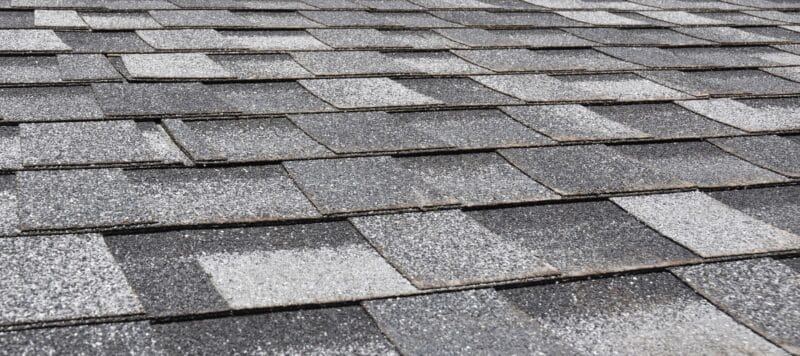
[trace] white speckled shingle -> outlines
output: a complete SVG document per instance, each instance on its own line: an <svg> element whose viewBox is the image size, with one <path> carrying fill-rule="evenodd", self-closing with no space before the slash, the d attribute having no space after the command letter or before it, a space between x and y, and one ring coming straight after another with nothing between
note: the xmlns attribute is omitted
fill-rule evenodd
<svg viewBox="0 0 800 356"><path fill-rule="evenodd" d="M639 13L645 16L663 21L681 25L720 25L725 24L725 22L709 18L683 11L641 11Z"/></svg>
<svg viewBox="0 0 800 356"><path fill-rule="evenodd" d="M121 79L122 77L105 56L98 54L62 54L57 57L61 79L67 81L108 81Z"/></svg>
<svg viewBox="0 0 800 356"><path fill-rule="evenodd" d="M85 86L78 87L17 88L0 88L0 118L9 121L44 121L67 120L86 120L103 118L104 116L90 88Z"/></svg>
<svg viewBox="0 0 800 356"><path fill-rule="evenodd" d="M100 235L84 235L35 236L0 239L0 314L0 324L30 323L82 318L94 318L142 313L142 308L108 250Z"/></svg>
<svg viewBox="0 0 800 356"><path fill-rule="evenodd" d="M752 136L712 139L710 141L720 148L752 163L790 177L800 177L800 141L795 141L778 136L772 135L766 136Z"/></svg>
<svg viewBox="0 0 800 356"><path fill-rule="evenodd" d="M34 30L24 29L22 30L0 30L0 53L9 52L13 53L22 52L68 52L73 49L66 44L51 30Z"/></svg>
<svg viewBox="0 0 800 356"><path fill-rule="evenodd" d="M708 100L678 101L678 104L686 108L717 121L751 132L782 130L787 130L800 128L800 104L790 100L785 103L791 105L781 105L780 98L773 101L766 99L761 101L762 105L754 107L747 103L758 103L758 100L750 101L739 101L731 99L710 99ZM773 102L777 105L769 105Z"/></svg>
<svg viewBox="0 0 800 356"><path fill-rule="evenodd" d="M648 25L648 23L643 21L633 19L622 16L606 11L558 11L555 13L570 19L587 23L594 25L615 26L635 26Z"/></svg>
<svg viewBox="0 0 800 356"><path fill-rule="evenodd" d="M81 18L75 10L42 10L38 9L34 11L34 21L36 27L59 28L87 28L88 26Z"/></svg>
<svg viewBox="0 0 800 356"><path fill-rule="evenodd" d="M300 80L300 84L322 99L340 108L354 108L431 105L442 104L442 102L429 96L418 93L389 78L350 78L342 79Z"/></svg>
<svg viewBox="0 0 800 356"><path fill-rule="evenodd" d="M209 57L219 64L237 78L246 80L269 79L285 79L308 78L315 76L294 61L290 55L286 54L272 54L256 55L236 54L234 55L214 55Z"/></svg>
<svg viewBox="0 0 800 356"><path fill-rule="evenodd" d="M203 79L210 78L214 79L233 78L233 75L206 55L198 53L163 53L159 54L123 54L121 57L127 71L133 78L152 79L168 79L172 78L181 79Z"/></svg>
<svg viewBox="0 0 800 356"><path fill-rule="evenodd" d="M310 50L323 50L330 49L329 46L313 37L304 31L223 31L222 34L227 40L232 42L237 47L263 51Z"/></svg>
<svg viewBox="0 0 800 356"><path fill-rule="evenodd" d="M546 262L546 256L535 256L523 246L511 240L495 234L479 224L458 209L440 212L414 213L358 217L349 219L357 228L385 258L419 288L431 288L455 286L557 274L557 270Z"/></svg>
<svg viewBox="0 0 800 356"><path fill-rule="evenodd" d="M614 198L610 199L636 217L659 232L704 257L712 257L769 252L800 248L800 237L765 223L730 207L700 192L667 194Z"/></svg>
<svg viewBox="0 0 800 356"><path fill-rule="evenodd" d="M156 49L167 50L233 50L239 48L245 48L235 40L225 37L215 30L211 29L182 29L180 30L137 30L136 34L148 44Z"/></svg>
<svg viewBox="0 0 800 356"><path fill-rule="evenodd" d="M513 106L503 107L502 110L514 118L533 129L559 141L572 141L595 140L631 138L645 138L653 136L636 129L609 119L581 105L541 105L539 106Z"/></svg>

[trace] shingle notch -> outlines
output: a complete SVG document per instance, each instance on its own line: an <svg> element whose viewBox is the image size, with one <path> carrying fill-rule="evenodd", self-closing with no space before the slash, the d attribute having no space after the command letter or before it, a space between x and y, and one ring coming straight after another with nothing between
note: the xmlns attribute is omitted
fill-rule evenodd
<svg viewBox="0 0 800 356"><path fill-rule="evenodd" d="M610 147L602 145L582 145L580 146L563 146L511 149L501 150L500 153L516 166L533 178L562 195L583 195L684 188L692 185L658 170L650 168L643 164L621 154Z"/></svg>
<svg viewBox="0 0 800 356"><path fill-rule="evenodd" d="M759 253L800 248L800 236L770 225L732 208L700 192L681 193L631 197L611 198L614 202L639 219L664 235L704 257L712 257Z"/></svg>
<svg viewBox="0 0 800 356"><path fill-rule="evenodd" d="M674 264L695 261L699 258L687 250L660 235L609 201L558 204L500 209L469 211L468 215L491 231L524 246L534 255L541 256L565 275L587 275Z"/></svg>
<svg viewBox="0 0 800 356"><path fill-rule="evenodd" d="M142 313L142 308L108 250L100 234L77 235L33 236L0 239L0 276L3 281L0 285L0 303L3 307L0 312L0 324L15 324L118 316Z"/></svg>
<svg viewBox="0 0 800 356"><path fill-rule="evenodd" d="M800 259L779 260L765 258L757 259L718 263L676 268L671 270L693 288L742 323L755 330L792 353L800 353L800 332L794 327L800 323L800 295L796 292L800 287L800 270L792 268L789 263L797 265Z"/></svg>
<svg viewBox="0 0 800 356"><path fill-rule="evenodd" d="M446 287L557 274L557 270L519 244L489 231L462 212L457 210L439 212L413 213L351 218L354 225L393 265L419 288Z"/></svg>
<svg viewBox="0 0 800 356"><path fill-rule="evenodd" d="M363 211L412 208L453 204L457 201L448 198L403 168L390 156L297 161L291 161L283 163L294 180L324 214L351 213ZM333 186L330 182L337 182Z"/></svg>

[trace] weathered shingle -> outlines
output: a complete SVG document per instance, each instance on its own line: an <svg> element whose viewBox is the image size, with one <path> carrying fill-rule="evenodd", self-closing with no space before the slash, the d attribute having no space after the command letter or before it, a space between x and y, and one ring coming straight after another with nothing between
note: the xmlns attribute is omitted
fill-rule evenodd
<svg viewBox="0 0 800 356"><path fill-rule="evenodd" d="M734 128L706 118L673 103L660 103L654 104L608 105L587 106L587 108L603 117L641 131L658 138L683 138L706 137L737 135L743 133Z"/></svg>
<svg viewBox="0 0 800 356"><path fill-rule="evenodd" d="M662 234L704 257L711 257L796 249L800 244L800 236L791 233L768 224L730 207L700 192L680 193L630 197L612 198L614 202L633 215Z"/></svg>

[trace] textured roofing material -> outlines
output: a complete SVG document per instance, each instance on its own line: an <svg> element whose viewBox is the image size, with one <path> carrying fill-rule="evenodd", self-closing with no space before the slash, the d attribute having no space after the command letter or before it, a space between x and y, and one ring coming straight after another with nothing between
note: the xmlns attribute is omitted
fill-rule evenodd
<svg viewBox="0 0 800 356"><path fill-rule="evenodd" d="M800 354L800 284L800 4L785 0L0 0L0 354L145 354L149 355L340 354L420 355L441 354L741 354Z"/></svg>

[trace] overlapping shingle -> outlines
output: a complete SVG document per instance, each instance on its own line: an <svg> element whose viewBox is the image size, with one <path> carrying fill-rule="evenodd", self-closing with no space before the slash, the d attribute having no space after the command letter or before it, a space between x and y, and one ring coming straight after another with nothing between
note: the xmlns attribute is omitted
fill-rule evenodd
<svg viewBox="0 0 800 356"><path fill-rule="evenodd" d="M522 47L526 46L535 47L579 47L592 45L594 43L575 36L567 32L556 29L529 29L507 30L498 29L494 30L489 30L473 28L454 28L452 29L437 29L436 32L450 39L472 47Z"/></svg>
<svg viewBox="0 0 800 356"><path fill-rule="evenodd" d="M711 44L711 42L682 34L669 29L648 28L646 29L606 28L566 28L565 31L588 40L608 45L632 45L673 46L696 45L704 45Z"/></svg>
<svg viewBox="0 0 800 356"><path fill-rule="evenodd" d="M554 13L542 12L517 12L461 11L456 10L452 11L437 11L431 12L436 16L446 20L464 25L490 28L497 27L563 27L582 26L580 22L569 19Z"/></svg>
<svg viewBox="0 0 800 356"><path fill-rule="evenodd" d="M304 80L298 81L301 85L322 99L339 108L359 108L405 106L417 106L443 104L441 101L413 90L389 78L349 78L345 79L332 79Z"/></svg>
<svg viewBox="0 0 800 356"><path fill-rule="evenodd" d="M704 257L712 257L796 249L800 244L800 236L778 228L730 207L700 192L689 192L643 196L612 198L614 202L630 213L662 234Z"/></svg>
<svg viewBox="0 0 800 356"><path fill-rule="evenodd" d="M276 79L286 79L305 78L314 77L311 73L293 60L291 56L283 54L244 55L240 54L234 55L213 55L209 57L238 79L249 80Z"/></svg>
<svg viewBox="0 0 800 356"><path fill-rule="evenodd" d="M464 50L454 52L458 55L474 63L498 72L537 71L555 72L560 71L572 72L589 71L611 71L632 70L642 68L638 65L624 62L593 50L586 49L564 50L539 50L533 51L525 49L508 49L504 50Z"/></svg>
<svg viewBox="0 0 800 356"><path fill-rule="evenodd" d="M396 82L418 94L432 98L436 102L441 102L447 105L457 106L496 105L521 103L520 101L512 97L493 90L475 81L468 78L432 78L428 79L398 79Z"/></svg>
<svg viewBox="0 0 800 356"><path fill-rule="evenodd" d="M325 43L321 42L304 31L294 30L285 30L281 31L223 31L221 32L225 39L238 47L246 49L261 51L310 50L324 50L329 48Z"/></svg>
<svg viewBox="0 0 800 356"><path fill-rule="evenodd" d="M98 54L65 54L57 56L60 74L61 79L65 81L115 81L122 78L118 71L112 65L105 56Z"/></svg>
<svg viewBox="0 0 800 356"><path fill-rule="evenodd" d="M236 12L237 16L247 21L247 26L257 28L278 28L282 29L293 28L307 28L324 27L324 26L305 17L296 12L270 11L272 12Z"/></svg>
<svg viewBox="0 0 800 356"><path fill-rule="evenodd" d="M217 97L209 87L199 83L193 82L191 83L162 83L142 84L120 83L106 83L92 84L93 91L103 113L108 116L148 116L171 115L217 115L224 113L236 112L239 108L233 107Z"/></svg>
<svg viewBox="0 0 800 356"><path fill-rule="evenodd" d="M714 139L711 142L720 148L752 163L791 177L800 177L800 142L796 142L779 136L770 135L766 136L740 137L720 139Z"/></svg>
<svg viewBox="0 0 800 356"><path fill-rule="evenodd" d="M667 273L646 274L504 290L499 293L531 318L538 327L549 331L553 338L575 349L575 353L633 353L637 354L732 353L746 352L762 354L783 355L783 351L733 319L699 296L673 276Z"/></svg>
<svg viewBox="0 0 800 356"><path fill-rule="evenodd" d="M123 62L127 71L132 78L139 79L216 79L233 78L232 74L204 54L192 53L176 53L172 54L125 54L121 56Z"/></svg>
<svg viewBox="0 0 800 356"><path fill-rule="evenodd" d="M15 53L46 52L59 53L68 52L73 49L66 44L51 30L36 29L26 30L4 30L0 29L0 53Z"/></svg>
<svg viewBox="0 0 800 356"><path fill-rule="evenodd" d="M6 121L48 121L71 120L85 120L103 118L103 113L90 88L84 86L74 87L21 88L0 88L0 118Z"/></svg>
<svg viewBox="0 0 800 356"><path fill-rule="evenodd" d="M322 112L334 110L331 106L314 95L296 82L276 82L272 83L238 83L211 85L207 88L229 106L245 114L275 114L305 112ZM323 95L321 99L326 99Z"/></svg>
<svg viewBox="0 0 800 356"><path fill-rule="evenodd" d="M71 46L73 53L142 53L155 51L154 49L133 32L113 31L115 32L59 32L58 35L65 45Z"/></svg>
<svg viewBox="0 0 800 356"><path fill-rule="evenodd" d="M250 21L226 10L156 10L148 12L154 20L166 27L185 27L189 28L206 27L214 28L245 27L251 25Z"/></svg>
<svg viewBox="0 0 800 356"><path fill-rule="evenodd" d="M563 146L511 149L502 150L499 152L512 163L533 178L562 195L584 195L684 188L692 185L674 176L623 155L611 147L602 145L582 145L580 146Z"/></svg>
<svg viewBox="0 0 800 356"><path fill-rule="evenodd" d="M31 353L45 353L49 352L63 354L87 352L102 354L120 354L124 353L141 354L157 354L164 351L153 340L149 323L141 321L128 323L110 323L53 328L35 329L0 333L0 345L5 351L16 354Z"/></svg>
<svg viewBox="0 0 800 356"><path fill-rule="evenodd" d="M748 215L784 230L800 235L800 199L800 189L796 186L788 186L784 187L777 187L753 189L719 191L707 193L713 198Z"/></svg>
<svg viewBox="0 0 800 356"><path fill-rule="evenodd" d="M80 15L83 21L85 21L92 30L128 30L151 29L158 29L162 27L159 23L146 13L109 13L95 12L93 13L81 13Z"/></svg>
<svg viewBox="0 0 800 356"><path fill-rule="evenodd" d="M796 292L800 287L800 282L797 277L800 272L797 268L792 268L791 263L797 265L798 259L780 260L766 258L760 259L718 263L672 269L672 271L693 288L716 304L723 310L744 324L793 353L800 351L800 332L791 326L800 323L800 313L797 312L800 307L800 297Z"/></svg>
<svg viewBox="0 0 800 356"><path fill-rule="evenodd" d="M520 122L556 140L566 142L572 141L647 138L652 136L635 128L627 126L601 114L593 111L589 108L576 104L566 105L511 106L503 107L502 110Z"/></svg>
<svg viewBox="0 0 800 356"><path fill-rule="evenodd" d="M137 30L136 34L148 44L154 48L162 50L229 50L239 48L244 48L237 42L224 36L218 32L212 29L192 29L170 30Z"/></svg>
<svg viewBox="0 0 800 356"><path fill-rule="evenodd" d="M81 18L75 10L40 10L38 9L34 11L34 23L36 27L67 29L74 29L87 28L88 26Z"/></svg>
<svg viewBox="0 0 800 356"><path fill-rule="evenodd" d="M700 71L696 72L680 71L656 71L640 72L644 77L666 86L677 89L695 96L748 95L769 95L792 94L800 92L800 84L780 78L759 70L727 70L725 71Z"/></svg>
<svg viewBox="0 0 800 356"><path fill-rule="evenodd" d="M707 117L723 123L749 132L790 130L800 127L800 103L794 98L778 98L774 99L746 99L742 100L722 99L687 101L679 101L678 104Z"/></svg>

